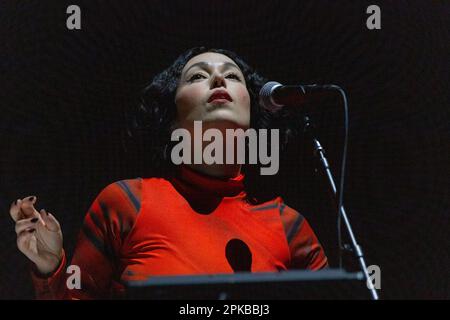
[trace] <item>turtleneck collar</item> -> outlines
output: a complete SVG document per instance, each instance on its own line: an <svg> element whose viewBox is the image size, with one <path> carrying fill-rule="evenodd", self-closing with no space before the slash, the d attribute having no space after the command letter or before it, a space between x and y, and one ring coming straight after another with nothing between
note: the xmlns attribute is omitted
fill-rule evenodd
<svg viewBox="0 0 450 320"><path fill-rule="evenodd" d="M219 178L206 175L198 172L186 166L179 166L173 182L179 191L185 195L191 197L191 196L205 198L212 196L217 198L241 196L245 195L244 186L244 176L242 173L235 177L231 178Z"/></svg>

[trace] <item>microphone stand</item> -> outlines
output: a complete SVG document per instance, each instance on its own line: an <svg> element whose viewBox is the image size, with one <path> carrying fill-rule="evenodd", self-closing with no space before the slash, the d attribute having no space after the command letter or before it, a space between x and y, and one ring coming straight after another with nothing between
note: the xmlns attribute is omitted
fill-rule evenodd
<svg viewBox="0 0 450 320"><path fill-rule="evenodd" d="M328 162L326 158L324 149L316 137L313 126L309 117L305 115L304 120L304 132L312 142L314 156L318 159L323 172L327 178L331 195L337 207L339 202L335 182ZM357 242L345 210L344 205L339 209L339 213L344 221L347 232L351 242L351 246L350 249L354 254L364 275L365 280L373 301L374 300L378 300L379 298L375 288L369 278L369 275L361 246Z"/></svg>

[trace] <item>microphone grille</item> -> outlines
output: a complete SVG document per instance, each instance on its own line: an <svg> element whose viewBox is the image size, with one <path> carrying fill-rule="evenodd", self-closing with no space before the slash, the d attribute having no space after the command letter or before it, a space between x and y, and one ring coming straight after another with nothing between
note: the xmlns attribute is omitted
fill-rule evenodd
<svg viewBox="0 0 450 320"><path fill-rule="evenodd" d="M261 105L265 108L272 111L276 111L283 107L275 103L272 99L272 93L275 88L279 86L281 86L281 84L275 81L270 81L263 85L263 86L260 91L259 95L259 99L260 105Z"/></svg>

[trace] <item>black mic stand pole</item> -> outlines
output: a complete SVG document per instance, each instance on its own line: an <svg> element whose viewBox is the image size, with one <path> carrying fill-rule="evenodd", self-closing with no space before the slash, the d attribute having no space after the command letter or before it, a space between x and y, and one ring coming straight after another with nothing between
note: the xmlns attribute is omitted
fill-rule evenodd
<svg viewBox="0 0 450 320"><path fill-rule="evenodd" d="M339 205L338 197L335 182L327 160L325 156L324 148L322 147L315 134L310 120L308 116L304 116L304 133L312 140L314 156L319 159L323 173L326 175L329 185L331 194L337 206ZM350 239L352 248L351 249L359 263L360 267L362 271L373 300L378 300L379 298L371 280L370 280L362 249L357 242L345 210L343 205L339 210L339 212L344 221L344 223Z"/></svg>

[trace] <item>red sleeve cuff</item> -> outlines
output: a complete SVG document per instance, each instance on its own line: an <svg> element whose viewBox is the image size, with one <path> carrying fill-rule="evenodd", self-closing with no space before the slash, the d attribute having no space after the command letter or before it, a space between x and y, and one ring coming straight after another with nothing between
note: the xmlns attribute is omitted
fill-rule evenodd
<svg viewBox="0 0 450 320"><path fill-rule="evenodd" d="M64 283L65 279L66 255L64 250L63 250L61 262L56 271L49 275L44 275L40 274L33 262L31 269L31 276L34 288L35 288L36 299L40 300L45 299L62 299L63 294L61 294L65 291L61 289L66 285Z"/></svg>

